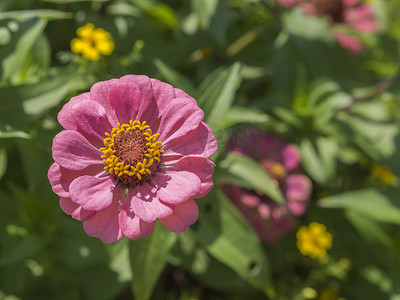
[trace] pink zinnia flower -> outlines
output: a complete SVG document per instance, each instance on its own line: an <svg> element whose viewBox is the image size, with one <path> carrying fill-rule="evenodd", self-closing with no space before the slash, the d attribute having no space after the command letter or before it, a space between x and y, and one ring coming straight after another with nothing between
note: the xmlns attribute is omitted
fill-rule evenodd
<svg viewBox="0 0 400 300"><path fill-rule="evenodd" d="M246 155L256 160L265 171L274 181L281 191L286 200L284 204L279 204L271 199L266 195L259 191L250 190L231 185L226 185L222 188L228 196L243 214L247 220L256 230L261 240L270 243L276 242L283 236L292 230L295 216L303 214L306 210L308 204L312 186L310 179L301 173L300 165L301 161L300 153L296 145L288 143L276 137L257 130L248 130L232 138L227 145L227 150L233 151L242 155Z"/></svg>
<svg viewBox="0 0 400 300"><path fill-rule="evenodd" d="M105 242L115 242L124 235L131 239L150 235L158 218L165 227L174 232L183 232L198 218L198 208L194 200L207 194L213 186L212 176L214 163L208 157L217 151L217 143L209 127L203 121L204 112L197 106L196 101L184 92L158 80L139 75L128 75L118 79L113 79L94 84L89 92L72 98L62 109L58 115L58 122L66 129L56 135L53 141L53 157L55 161L49 169L48 177L54 191L60 198L60 205L63 211L83 223L84 229L88 235L100 238Z"/></svg>
<svg viewBox="0 0 400 300"><path fill-rule="evenodd" d="M360 34L365 33L373 33L379 30L378 24L375 18L374 12L371 6L360 0L280 0L281 6L290 7L300 3L302 9L306 14L311 15L326 16L329 18L333 25L340 25L349 30ZM361 40L350 33L343 32L343 28L337 30L334 27L334 36L341 46L356 54L361 52L363 48Z"/></svg>

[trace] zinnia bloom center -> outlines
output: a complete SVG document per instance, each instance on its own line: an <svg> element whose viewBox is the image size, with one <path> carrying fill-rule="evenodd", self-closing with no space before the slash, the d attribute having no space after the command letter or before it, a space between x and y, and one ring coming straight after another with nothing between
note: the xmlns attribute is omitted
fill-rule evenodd
<svg viewBox="0 0 400 300"><path fill-rule="evenodd" d="M333 22L338 22L342 21L343 17L343 0L314 0L309 3L313 6L316 15L327 15L331 17Z"/></svg>
<svg viewBox="0 0 400 300"><path fill-rule="evenodd" d="M105 133L106 137L103 141L105 147L99 149L104 153L101 157L106 165L103 168L125 185L135 186L141 181L148 181L152 173L156 171L157 167L160 162L160 155L165 151L161 149L162 144L157 140L159 133L153 134L149 126L145 121L141 122L137 120L130 120L129 124L123 124L117 123L117 127L112 128L111 133Z"/></svg>

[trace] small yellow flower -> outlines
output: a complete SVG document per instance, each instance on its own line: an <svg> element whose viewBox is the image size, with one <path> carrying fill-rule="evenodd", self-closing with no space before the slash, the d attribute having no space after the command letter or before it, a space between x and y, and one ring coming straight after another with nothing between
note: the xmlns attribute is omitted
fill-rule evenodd
<svg viewBox="0 0 400 300"><path fill-rule="evenodd" d="M332 236L326 229L325 225L313 222L308 226L302 226L298 231L296 235L297 239L297 246L301 253L306 256L310 256L312 258L318 258L326 256L326 251L332 247Z"/></svg>
<svg viewBox="0 0 400 300"><path fill-rule="evenodd" d="M100 55L110 55L113 51L115 47L114 43L111 40L111 34L103 29L101 28L96 28L92 23L88 23L82 27L78 28L76 32L78 37L73 39L70 44L72 53L81 53L84 58L88 60L97 61L100 59Z"/></svg>
<svg viewBox="0 0 400 300"><path fill-rule="evenodd" d="M395 175L391 172L391 170L388 166L376 164L373 164L370 168L370 173L377 178L383 183L387 185L391 185L395 183L396 179Z"/></svg>

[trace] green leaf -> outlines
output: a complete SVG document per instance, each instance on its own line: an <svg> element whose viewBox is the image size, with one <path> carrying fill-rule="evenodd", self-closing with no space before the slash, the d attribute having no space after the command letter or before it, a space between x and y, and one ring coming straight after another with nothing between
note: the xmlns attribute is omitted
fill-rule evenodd
<svg viewBox="0 0 400 300"><path fill-rule="evenodd" d="M0 180L4 175L7 169L7 153L5 147L0 147Z"/></svg>
<svg viewBox="0 0 400 300"><path fill-rule="evenodd" d="M327 208L341 208L359 213L376 221L400 225L400 208L392 203L388 195L383 193L371 188L372 189L367 189L350 192L345 193L324 198L319 200L319 206ZM394 196L397 197L395 189L393 192Z"/></svg>
<svg viewBox="0 0 400 300"><path fill-rule="evenodd" d="M269 264L263 248L258 238L255 233L238 211L222 193L222 192L215 189L204 200L208 200L208 204L202 201L201 205L206 205L207 212L208 213L201 214L198 222L198 226L194 232L198 239L213 257L227 266L237 273L241 278L273 299L274 294L274 290L271 283L270 270ZM208 205L211 209L207 209Z"/></svg>
<svg viewBox="0 0 400 300"><path fill-rule="evenodd" d="M110 269L114 271L114 272L118 274L118 278L117 278L119 282L126 282L132 280L132 273L130 265L129 252L129 239L122 239L116 243L106 245L109 251L110 257Z"/></svg>
<svg viewBox="0 0 400 300"><path fill-rule="evenodd" d="M285 14L284 14L283 20L284 30L294 35L297 35L303 38L312 40L316 39L325 41L333 43L334 39L331 33L330 24L325 19L318 17L310 16L305 14L298 9L294 9Z"/></svg>
<svg viewBox="0 0 400 300"><path fill-rule="evenodd" d="M153 290L161 273L165 267L167 262L167 257L178 236L176 234L171 232L163 226L158 221L151 235L131 241L130 248L130 257L133 281L132 282L132 289L136 300L146 300L150 298Z"/></svg>
<svg viewBox="0 0 400 300"><path fill-rule="evenodd" d="M69 91L81 85L82 83L81 78L72 72L66 72L68 73L58 75L57 77L43 80L37 83L31 84L26 84L18 86L13 86L0 88L0 97L2 100L2 104L0 107L0 119L2 123L9 124L16 128L39 117L49 109L59 104L65 97Z"/></svg>
<svg viewBox="0 0 400 300"><path fill-rule="evenodd" d="M283 203L284 199L281 192L261 166L253 159L247 156L230 152L223 161L219 163L220 170L216 172L215 178L220 183L232 183L249 189L258 190L263 192L272 199L278 203Z"/></svg>
<svg viewBox="0 0 400 300"><path fill-rule="evenodd" d="M192 0L191 2L193 9L199 17L202 27L207 29L209 27L211 20L217 9L219 0Z"/></svg>
<svg viewBox="0 0 400 300"><path fill-rule="evenodd" d="M12 38L10 42L1 48L0 49L0 55L3 59L1 63L1 67L2 67L0 75L2 83L6 80L10 79L11 76L15 77L15 73L19 73L24 66L25 60L27 56L30 52L36 41L44 29L48 21L41 19L29 19L29 20L16 24L16 32L12 34Z"/></svg>
<svg viewBox="0 0 400 300"><path fill-rule="evenodd" d="M1 124L0 122L0 139L9 138L15 138L30 139L31 137L31 135L23 131L19 130L16 129L9 125Z"/></svg>
<svg viewBox="0 0 400 300"><path fill-rule="evenodd" d="M217 130L221 128L223 123L226 112L230 109L241 80L240 75L240 63L236 63L228 69L222 72L204 91L198 99L199 104L204 111L205 115L205 121L213 130Z"/></svg>
<svg viewBox="0 0 400 300"><path fill-rule="evenodd" d="M393 248L393 244L389 235L385 231L382 227L381 224L371 219L360 213L353 210L346 210L346 216L349 221L364 238L364 239L372 244L380 244L388 248Z"/></svg>
<svg viewBox="0 0 400 300"><path fill-rule="evenodd" d="M159 59L158 58L154 60L154 64L155 64L158 70L162 75L164 77L165 77L168 82L175 87L181 89L193 97L196 98L195 91L196 89L192 82L183 75L177 71L173 69Z"/></svg>
<svg viewBox="0 0 400 300"><path fill-rule="evenodd" d="M306 139L300 144L300 148L302 156L302 163L307 172L313 179L319 183L325 183L332 179L336 172L336 160L338 153L339 148L336 142L328 138L322 137L318 137L314 140Z"/></svg>
<svg viewBox="0 0 400 300"><path fill-rule="evenodd" d="M56 10L46 9L38 9L36 10L23 10L3 12L0 12L0 20L7 19L12 19L20 21L24 21L28 19L35 18L40 18L46 20L69 19L73 18L73 13L65 12Z"/></svg>
<svg viewBox="0 0 400 300"><path fill-rule="evenodd" d="M236 106L233 106L227 111L223 126L226 128L240 123L249 124L254 124L267 122L270 117L263 112L257 109L253 108L249 108Z"/></svg>

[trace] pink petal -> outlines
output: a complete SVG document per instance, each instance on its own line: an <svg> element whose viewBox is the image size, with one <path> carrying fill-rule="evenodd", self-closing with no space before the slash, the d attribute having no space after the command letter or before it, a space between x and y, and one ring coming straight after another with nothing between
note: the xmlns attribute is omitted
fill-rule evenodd
<svg viewBox="0 0 400 300"><path fill-rule="evenodd" d="M202 110L198 108L196 101L190 98L177 98L172 101L170 105L166 108L161 117L161 122L158 131L160 134L159 140L164 144L166 144L174 139L181 137L187 134L191 131L197 128L203 120L204 114Z"/></svg>
<svg viewBox="0 0 400 300"><path fill-rule="evenodd" d="M153 92L154 97L159 111L161 115L162 115L165 110L171 103L176 98L174 89L170 84L163 82L162 82L156 79L150 79L151 81Z"/></svg>
<svg viewBox="0 0 400 300"><path fill-rule="evenodd" d="M214 163L207 158L201 157L183 157L173 165L163 169L170 171L187 171L197 175L201 183L199 192L192 198L200 198L206 195L210 191L213 186L213 177L212 179L214 168ZM163 198L160 196L161 200Z"/></svg>
<svg viewBox="0 0 400 300"><path fill-rule="evenodd" d="M357 38L347 34L343 33L335 33L334 36L341 46L352 52L354 54L359 54L363 49L363 45L361 41Z"/></svg>
<svg viewBox="0 0 400 300"><path fill-rule="evenodd" d="M292 174L287 177L285 182L286 190L285 194L287 201L287 205L290 210L293 214L298 215L304 213L308 203L311 194L312 184L310 180L307 176L300 174ZM298 203L302 203L302 206L298 205Z"/></svg>
<svg viewBox="0 0 400 300"><path fill-rule="evenodd" d="M185 92L183 90L176 88L174 88L175 98L190 98L195 99L193 98Z"/></svg>
<svg viewBox="0 0 400 300"><path fill-rule="evenodd" d="M211 130L208 125L203 122L201 122L198 128L179 138L173 140L163 145L163 148L165 152L163 155L163 161L172 163L176 162L170 160L180 156L196 155L201 156L208 157L214 154L218 150L218 145L216 140Z"/></svg>
<svg viewBox="0 0 400 300"><path fill-rule="evenodd" d="M62 167L56 163L53 163L49 169L48 173L48 177L49 181L52 186L52 190L60 197L68 198L70 197L69 192L69 187L72 181L76 178L85 175L90 175L95 176L105 172L102 166L91 166L83 170L75 171L70 170Z"/></svg>
<svg viewBox="0 0 400 300"><path fill-rule="evenodd" d="M260 197L256 195L252 192L248 192L242 189L241 190L240 200L245 206L250 207L257 207L257 206L260 202Z"/></svg>
<svg viewBox="0 0 400 300"><path fill-rule="evenodd" d="M293 144L288 144L283 150L283 154L282 152L283 158L283 164L286 170L290 172L299 166L301 159L301 155L299 150L297 146Z"/></svg>
<svg viewBox="0 0 400 300"><path fill-rule="evenodd" d="M173 212L172 208L161 202L160 201L157 195L157 189L152 187L146 183L142 183L135 188L137 189L129 189L126 201L127 201L131 208L133 213L145 222L150 223L154 222L158 218L165 218L172 214Z"/></svg>
<svg viewBox="0 0 400 300"><path fill-rule="evenodd" d="M99 178L92 176L85 175L75 179L70 186L70 190L71 200L76 203L80 205L85 209L89 210L98 211L102 210L110 206L112 201L113 196L115 189L115 184L109 176Z"/></svg>
<svg viewBox="0 0 400 300"><path fill-rule="evenodd" d="M137 239L137 238L149 235L153 230L155 222L148 223L142 220L137 216L133 212L129 202L127 200L123 205L122 209L119 216L119 225L122 231L123 235L124 235L131 239Z"/></svg>
<svg viewBox="0 0 400 300"><path fill-rule="evenodd" d="M117 122L117 119L111 105L109 98L109 90L112 85L120 81L119 79L110 79L112 80L98 82L93 85L90 90L90 98L95 101L99 103L104 107L107 112L110 121L113 126L116 126Z"/></svg>
<svg viewBox="0 0 400 300"><path fill-rule="evenodd" d="M101 158L102 152L89 143L81 134L75 131L67 130L61 132L56 135L53 141L53 157L56 162L63 167L72 170L82 170L90 166L95 165L105 165Z"/></svg>
<svg viewBox="0 0 400 300"><path fill-rule="evenodd" d="M185 171L167 171L166 174L158 172L152 177L152 182L156 185L157 189L157 195L160 200L169 204L177 205L187 201L188 199L192 198L198 194L200 190L201 182L198 176L191 172Z"/></svg>
<svg viewBox="0 0 400 300"><path fill-rule="evenodd" d="M109 90L109 97L111 105L115 111L116 115L118 119L121 124L128 124L130 120L136 120L138 112L140 108L141 102L141 96L139 88L133 84L120 81L112 85Z"/></svg>
<svg viewBox="0 0 400 300"><path fill-rule="evenodd" d="M69 130L76 130L77 126L76 127L76 122L73 115L70 110L73 105L82 101L86 100L90 100L90 93L84 93L82 94L71 98L63 107L59 113L57 118L59 123L66 129Z"/></svg>
<svg viewBox="0 0 400 300"><path fill-rule="evenodd" d="M119 217L120 207L124 201L125 190L120 187L116 187L114 191L112 199L112 203L106 208L98 212L91 218L83 222L85 232L90 236L96 237L100 238L103 242L108 243L112 243L118 241L122 236L122 232L119 226Z"/></svg>
<svg viewBox="0 0 400 300"><path fill-rule="evenodd" d="M159 115L159 111L156 103L154 97L154 93L152 83L150 78L144 75L128 75L121 77L121 81L126 83L135 84L139 88L141 96L140 106L139 110L137 114L137 118L141 121L146 121L147 124L150 125L153 131L157 131L153 127L153 122L157 119Z"/></svg>
<svg viewBox="0 0 400 300"><path fill-rule="evenodd" d="M109 122L107 117L106 112L104 107L98 103L94 101L81 101L72 105L70 110L76 120L77 130L79 132L91 143L97 147L102 147L104 138L106 137L105 132L110 132L112 127Z"/></svg>
<svg viewBox="0 0 400 300"><path fill-rule="evenodd" d="M61 208L66 214L70 215L75 219L80 221L84 221L92 217L96 212L94 211L86 210L82 208L82 207L75 203L69 198L60 198L60 199L59 203Z"/></svg>
<svg viewBox="0 0 400 300"><path fill-rule="evenodd" d="M173 232L181 233L187 230L189 226L193 224L197 220L198 216L198 209L197 205L194 200L191 199L175 207L173 214L166 218L160 219L161 223L168 229Z"/></svg>

